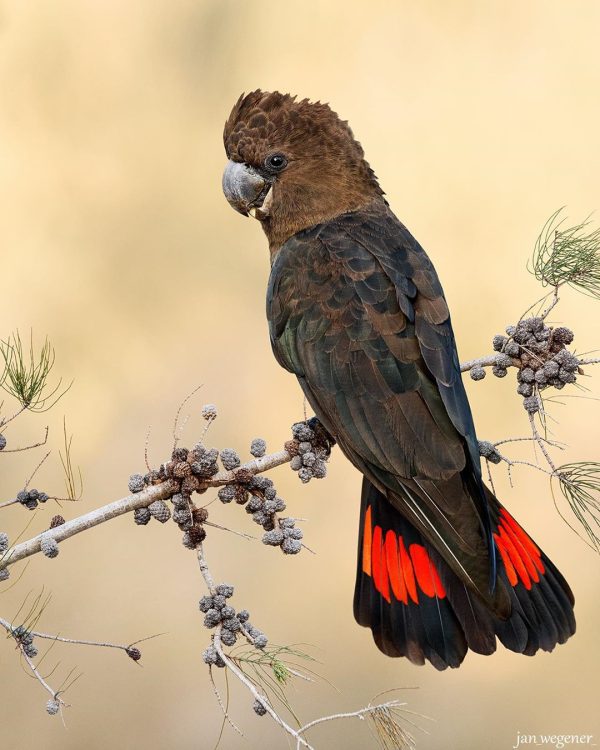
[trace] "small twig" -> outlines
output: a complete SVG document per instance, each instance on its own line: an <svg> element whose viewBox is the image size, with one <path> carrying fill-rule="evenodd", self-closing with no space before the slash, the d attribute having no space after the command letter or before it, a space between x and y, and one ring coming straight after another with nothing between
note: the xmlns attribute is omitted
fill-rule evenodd
<svg viewBox="0 0 600 750"><path fill-rule="evenodd" d="M180 404L177 410L174 421L172 434L173 434L174 443L173 444L173 451L176 448L180 438L178 431L180 431L179 424L179 420L181 412L186 403L203 387L201 383L187 395Z"/></svg>
<svg viewBox="0 0 600 750"><path fill-rule="evenodd" d="M318 718L304 725L298 729L298 733L304 733L309 729L319 724L330 721L345 718L361 717L374 711L390 708L399 708L407 705L407 702L401 702L398 700L393 700L380 704L368 706L353 712L345 712Z"/></svg>
<svg viewBox="0 0 600 750"><path fill-rule="evenodd" d="M4 501L0 503L0 509L15 504L19 502L17 498L15 498L10 500Z"/></svg>
<svg viewBox="0 0 600 750"><path fill-rule="evenodd" d="M530 426L531 426L533 436L537 445L538 445L548 464L551 468L553 473L558 474L557 469L548 452L545 446L545 440L541 436L538 431L537 427L535 423L535 416L532 412L529 415Z"/></svg>
<svg viewBox="0 0 600 750"><path fill-rule="evenodd" d="M532 436L527 437L507 438L497 441L492 444L496 447L503 444L515 442L527 442L536 441L536 438ZM564 445L556 441L552 441L547 439L540 436L539 438L548 444L561 450L564 450Z"/></svg>
<svg viewBox="0 0 600 750"><path fill-rule="evenodd" d="M44 439L42 441L26 446L10 449L5 449L0 452L0 455L10 453L14 453L29 450L45 445L47 442L49 432L49 428L50 427L46 426ZM4 425L0 425L1 428Z"/></svg>
<svg viewBox="0 0 600 750"><path fill-rule="evenodd" d="M506 438L493 443L496 455L500 458L501 461L507 464L509 480L512 488L512 475L511 471L514 466L521 465L529 467L541 472L551 477L560 477L560 474L555 469L549 470L542 467L538 464L533 462L521 459L511 459L506 456L497 450L498 446L509 443L520 442L533 442L537 445L544 443L563 451L564 447L560 444L543 437L537 433L530 437ZM491 481L491 473L488 461L488 474Z"/></svg>
<svg viewBox="0 0 600 750"><path fill-rule="evenodd" d="M151 471L151 467L149 463L149 443L150 435L152 427L149 425L145 440L144 449L144 457L145 465L149 473Z"/></svg>
<svg viewBox="0 0 600 750"><path fill-rule="evenodd" d="M286 664L286 668L288 672L292 675L301 679L308 682L315 682L315 679L306 674L292 668Z"/></svg>
<svg viewBox="0 0 600 750"><path fill-rule="evenodd" d="M495 488L491 471L490 462L486 458L486 461L485 461L488 478L492 492L493 492L495 496L497 494Z"/></svg>
<svg viewBox="0 0 600 750"><path fill-rule="evenodd" d="M552 299L548 306L540 313L540 316L544 321L555 306L556 306L560 299L558 295L559 288L563 284L558 284L554 289Z"/></svg>
<svg viewBox="0 0 600 750"><path fill-rule="evenodd" d="M221 525L210 521L205 519L204 525L219 529L233 534L241 537L247 540L256 542L257 538L244 532L240 532Z"/></svg>
<svg viewBox="0 0 600 750"><path fill-rule="evenodd" d="M5 418L0 419L0 428L4 428L4 427L15 419L23 412L28 408L27 405L22 405L11 417Z"/></svg>
<svg viewBox="0 0 600 750"><path fill-rule="evenodd" d="M99 647L114 648L126 651L132 644L125 645L106 642L99 642L90 640L69 638L57 635L48 634L27 628L27 632L32 636L44 639L71 644L85 645ZM12 624L0 616L0 626L4 627L7 632L11 634L14 629Z"/></svg>
<svg viewBox="0 0 600 750"><path fill-rule="evenodd" d="M44 456L38 464L30 476L25 483L24 487L25 491L28 487L28 486L35 476L37 472L41 467L50 455L51 452L49 450Z"/></svg>
<svg viewBox="0 0 600 750"><path fill-rule="evenodd" d="M227 708L224 704L215 682L212 673L212 668L209 668L209 672L210 680L215 696L220 707L223 713L224 717L227 722L234 730L234 731L244 738L245 736L239 727L234 723L229 715Z"/></svg>
<svg viewBox="0 0 600 750"><path fill-rule="evenodd" d="M495 451L501 460L507 464L509 468L509 478L510 476L510 469L514 466L519 465L523 465L537 470L551 477L555 477L559 476L558 472L555 470L550 471L542 467L535 463L524 460L510 459L502 454L498 451Z"/></svg>
<svg viewBox="0 0 600 750"><path fill-rule="evenodd" d="M23 647L20 647L23 656L27 662L32 672L47 692L51 695L53 699L57 700L63 707L68 705L63 701L55 690L46 682L29 656L25 652Z"/></svg>
<svg viewBox="0 0 600 750"><path fill-rule="evenodd" d="M547 293L527 308L521 316L519 320L523 320L530 312L536 308L539 309L539 305L540 306L547 300L549 296L553 295L556 292L552 291Z"/></svg>

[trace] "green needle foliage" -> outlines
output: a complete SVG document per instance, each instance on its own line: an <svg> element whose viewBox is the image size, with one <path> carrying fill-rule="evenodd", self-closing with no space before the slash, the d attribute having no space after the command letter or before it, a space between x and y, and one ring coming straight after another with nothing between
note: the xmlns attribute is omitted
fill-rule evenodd
<svg viewBox="0 0 600 750"><path fill-rule="evenodd" d="M27 351L23 346L19 332L17 331L5 341L0 341L0 353L4 361L4 371L0 379L0 387L17 399L23 408L36 412L44 412L51 408L66 392L70 386L60 392L61 381L50 391L48 381L55 359L54 350L46 338L41 349L37 354L34 350L32 337Z"/></svg>
<svg viewBox="0 0 600 750"><path fill-rule="evenodd" d="M261 687L270 700L277 699L289 712L300 725L300 722L289 702L285 690L291 680L299 673L310 679L318 676L304 665L298 664L295 660L307 662L316 662L314 658L294 646L274 646L263 650L251 648L245 648L230 656L238 666L256 685Z"/></svg>
<svg viewBox="0 0 600 750"><path fill-rule="evenodd" d="M590 545L600 554L600 463L594 462L581 462L563 465L558 470L561 490L575 516L583 528L590 541ZM573 528L570 523L561 514L564 520Z"/></svg>
<svg viewBox="0 0 600 750"><path fill-rule="evenodd" d="M593 231L588 230L590 222L588 218L577 226L563 227L567 218L561 218L562 207L550 217L544 226L536 242L529 269L541 283L556 288L565 284L570 285L588 296L600 299L600 228Z"/></svg>

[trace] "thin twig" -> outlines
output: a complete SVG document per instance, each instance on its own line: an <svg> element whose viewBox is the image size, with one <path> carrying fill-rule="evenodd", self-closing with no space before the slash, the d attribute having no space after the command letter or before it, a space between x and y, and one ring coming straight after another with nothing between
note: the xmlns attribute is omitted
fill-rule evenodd
<svg viewBox="0 0 600 750"><path fill-rule="evenodd" d="M255 537L244 532L240 532L221 525L210 521L206 520L202 523L206 526L209 526L214 528L228 532L241 537L249 541L256 541L258 537Z"/></svg>
<svg viewBox="0 0 600 750"><path fill-rule="evenodd" d="M55 691L46 681L42 676L31 658L27 655L23 646L19 644L20 650L32 673L46 691L51 695L52 699L58 701L63 708L68 706L60 696L59 691Z"/></svg>
<svg viewBox="0 0 600 750"><path fill-rule="evenodd" d="M13 453L25 451L29 450L45 445L47 442L49 432L49 428L50 427L46 426L44 439L42 441L26 446L10 449L5 449L0 452L0 455L9 453ZM4 425L0 425L1 428Z"/></svg>
<svg viewBox="0 0 600 750"><path fill-rule="evenodd" d="M377 710L389 708L399 708L407 705L406 701L401 703L398 699L375 705L370 705L353 712L345 712L318 718L302 726L298 731L298 733L304 733L309 729L319 724L329 721L345 718L359 717Z"/></svg>
<svg viewBox="0 0 600 750"><path fill-rule="evenodd" d="M99 647L114 648L127 651L131 644L125 645L81 639L76 639L40 632L27 627L27 632L34 637L71 644L85 645ZM0 616L0 626L4 627L7 632L11 633L14 629L12 624Z"/></svg>
<svg viewBox="0 0 600 750"><path fill-rule="evenodd" d="M11 416L7 418L0 419L0 428L4 428L8 424L19 416L23 412L27 409L27 405L21 405L21 407Z"/></svg>
<svg viewBox="0 0 600 750"><path fill-rule="evenodd" d="M546 441L541 436L539 432L535 423L535 416L532 412L529 415L530 426L531 426L533 436L537 445L538 445L548 464L551 468L553 473L555 474L557 473L557 469L548 452L545 445Z"/></svg>
<svg viewBox="0 0 600 750"><path fill-rule="evenodd" d="M502 454L498 451L495 451L501 460L507 464L509 468L509 477L510 475L510 468L516 465L523 465L537 470L551 477L555 477L560 476L556 470L549 470L542 467L535 463L524 460L510 459Z"/></svg>
<svg viewBox="0 0 600 750"><path fill-rule="evenodd" d="M223 713L224 718L227 722L240 736L245 737L245 736L239 727L234 723L229 715L227 708L224 704L215 682L212 673L212 666L209 670L210 681L216 698L219 705Z"/></svg>
<svg viewBox="0 0 600 750"><path fill-rule="evenodd" d="M203 387L201 383L189 393L183 400L180 404L177 410L174 421L173 428L172 432L174 441L173 446L173 451L176 448L180 438L180 435L177 433L181 431L179 427L179 420L181 412L186 403Z"/></svg>
<svg viewBox="0 0 600 750"><path fill-rule="evenodd" d="M540 313L540 316L544 321L554 307L557 305L560 300L558 293L559 289L562 284L558 284L555 288L552 294L553 294L552 299L548 306Z"/></svg>
<svg viewBox="0 0 600 750"><path fill-rule="evenodd" d="M505 438L501 440L497 441L492 444L496 447L503 444L515 442L527 442L536 441L536 438L532 436L527 437ZM563 450L565 445L560 443L556 441L552 441L542 437L539 438L553 447Z"/></svg>
<svg viewBox="0 0 600 750"><path fill-rule="evenodd" d="M44 456L38 464L30 476L27 480L24 486L24 490L26 490L38 471L50 455L51 452L49 450Z"/></svg>
<svg viewBox="0 0 600 750"><path fill-rule="evenodd" d="M15 498L10 500L4 501L0 503L0 509L15 504L19 502L17 498Z"/></svg>

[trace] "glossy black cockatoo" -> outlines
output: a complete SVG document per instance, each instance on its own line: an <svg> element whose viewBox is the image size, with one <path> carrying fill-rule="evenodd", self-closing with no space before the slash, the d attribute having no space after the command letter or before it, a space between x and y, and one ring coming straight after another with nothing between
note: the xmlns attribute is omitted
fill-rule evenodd
<svg viewBox="0 0 600 750"><path fill-rule="evenodd" d="M224 193L235 210L258 219L269 240L271 269L266 300L272 348L279 363L296 376L316 416L363 477L354 614L359 624L370 627L379 650L391 656L405 656L415 663L431 662L437 669L460 666L468 649L485 655L496 651L496 636L508 649L529 655L565 642L574 632L573 595L560 572L482 482L478 444L461 373L448 308L436 271L424 250L392 212L351 128L327 105L258 90L238 99L224 127L224 143L228 161L223 178Z"/></svg>

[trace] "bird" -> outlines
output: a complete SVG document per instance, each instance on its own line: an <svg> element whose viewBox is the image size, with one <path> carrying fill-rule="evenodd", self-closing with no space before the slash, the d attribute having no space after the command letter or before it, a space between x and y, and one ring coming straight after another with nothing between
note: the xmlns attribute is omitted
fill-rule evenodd
<svg viewBox="0 0 600 750"><path fill-rule="evenodd" d="M357 623L371 629L374 642L384 654L441 669L460 667L468 651L488 655L496 651L498 641L511 651L527 655L552 650L575 633L574 597L562 574L482 480L479 445L463 381L448 306L436 270L422 247L392 211L376 177L350 127L328 104L259 89L240 96L226 121L223 136L227 162L221 183L226 198L235 211L258 220L269 243L270 265L266 307L272 348L277 362L296 377L317 419L362 477L354 614Z"/></svg>

